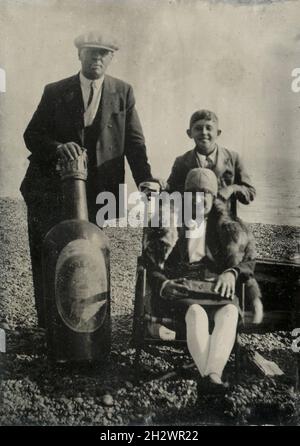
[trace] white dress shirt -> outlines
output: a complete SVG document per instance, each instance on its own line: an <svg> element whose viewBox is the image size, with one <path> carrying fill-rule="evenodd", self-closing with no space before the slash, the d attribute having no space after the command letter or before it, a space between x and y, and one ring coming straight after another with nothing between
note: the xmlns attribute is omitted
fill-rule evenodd
<svg viewBox="0 0 300 446"><path fill-rule="evenodd" d="M196 152L197 156L200 167L205 168L211 168L215 166L216 165L217 157L217 147L214 148L214 149L208 156L200 154L197 150Z"/></svg>
<svg viewBox="0 0 300 446"><path fill-rule="evenodd" d="M87 79L80 71L80 82L83 99L84 107L84 126L86 127L92 124L97 112L100 103L102 91L102 87L104 78L104 76L98 79L94 80ZM90 95L91 87L92 83L94 91L92 100L88 108L87 106L88 100Z"/></svg>

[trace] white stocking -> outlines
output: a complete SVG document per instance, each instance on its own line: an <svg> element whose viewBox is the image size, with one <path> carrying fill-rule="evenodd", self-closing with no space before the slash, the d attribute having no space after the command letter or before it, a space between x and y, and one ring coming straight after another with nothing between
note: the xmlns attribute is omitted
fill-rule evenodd
<svg viewBox="0 0 300 446"><path fill-rule="evenodd" d="M201 375L204 376L205 371L207 363L210 341L208 319L206 311L201 306L197 304L193 304L188 309L185 317L187 333L187 345L190 353Z"/></svg>
<svg viewBox="0 0 300 446"><path fill-rule="evenodd" d="M213 332L211 336L209 353L207 362L207 366L205 371L205 375L216 374L221 378L222 376L223 370L228 360L235 342L238 317L238 310L234 304L228 304L216 311L214 319L215 325Z"/></svg>

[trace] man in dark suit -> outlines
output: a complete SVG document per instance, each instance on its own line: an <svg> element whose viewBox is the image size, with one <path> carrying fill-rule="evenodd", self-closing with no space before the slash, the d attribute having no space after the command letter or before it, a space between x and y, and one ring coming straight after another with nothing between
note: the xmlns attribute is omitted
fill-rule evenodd
<svg viewBox="0 0 300 446"><path fill-rule="evenodd" d="M87 197L90 222L95 222L96 214L96 196L103 191L113 192L118 200L119 185L124 183L124 163L126 157L131 169L136 185L152 178L150 166L148 162L144 138L139 118L135 108L135 101L132 87L128 84L105 74L115 52L118 48L115 42L98 33L89 33L74 39L82 69L78 74L46 86L41 100L24 134L25 143L31 154L29 158L30 163L21 187L21 191L26 202L28 210L28 228L35 294L39 325L43 327L44 323L41 307L42 290L41 283L41 249L44 236L53 225L60 221L61 199L60 179L56 167L58 159L76 159L84 149L87 150L88 159Z"/></svg>

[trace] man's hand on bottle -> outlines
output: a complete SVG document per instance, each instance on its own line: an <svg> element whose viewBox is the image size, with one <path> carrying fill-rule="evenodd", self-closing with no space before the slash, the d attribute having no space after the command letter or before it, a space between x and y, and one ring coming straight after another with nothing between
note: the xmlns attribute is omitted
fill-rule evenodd
<svg viewBox="0 0 300 446"><path fill-rule="evenodd" d="M235 290L236 279L235 274L231 271L227 271L223 273L218 277L218 278L214 291L218 293L223 297L229 298L232 299L234 298Z"/></svg>
<svg viewBox="0 0 300 446"><path fill-rule="evenodd" d="M65 161L77 159L82 153L84 149L74 142L69 142L67 143L61 144L57 147L56 151L58 158L59 158Z"/></svg>

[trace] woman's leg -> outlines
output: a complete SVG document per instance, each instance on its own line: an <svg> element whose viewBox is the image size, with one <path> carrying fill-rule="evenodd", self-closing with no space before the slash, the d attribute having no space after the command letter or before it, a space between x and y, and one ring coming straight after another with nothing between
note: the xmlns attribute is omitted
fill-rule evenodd
<svg viewBox="0 0 300 446"><path fill-rule="evenodd" d="M205 375L209 375L217 382L222 382L221 379L224 368L228 360L235 342L238 317L238 310L236 306L232 304L228 304L216 311L214 319L215 325L210 341L210 346Z"/></svg>
<svg viewBox="0 0 300 446"><path fill-rule="evenodd" d="M187 333L187 345L190 353L202 377L203 376L206 368L209 348L210 342L208 319L206 311L201 306L197 304L192 304L188 309L185 317Z"/></svg>

